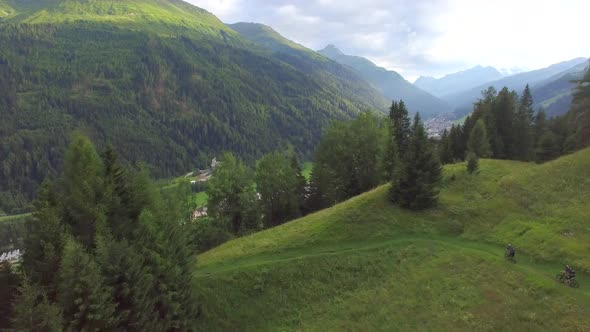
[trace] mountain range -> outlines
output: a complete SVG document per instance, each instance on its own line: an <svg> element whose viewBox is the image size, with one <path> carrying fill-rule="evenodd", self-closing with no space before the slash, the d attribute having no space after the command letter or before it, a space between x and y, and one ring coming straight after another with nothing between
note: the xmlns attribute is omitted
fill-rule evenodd
<svg viewBox="0 0 590 332"><path fill-rule="evenodd" d="M317 52L337 62L352 68L382 93L385 97L395 100L403 99L409 110L414 112L418 111L427 118L440 114L453 111L448 103L417 87L406 80L398 73L378 66L365 58L357 56L346 55L333 45L330 45Z"/></svg>
<svg viewBox="0 0 590 332"><path fill-rule="evenodd" d="M438 97L442 97L451 94L467 90L473 87L502 78L504 75L494 68L490 66L485 67L477 66L470 69L446 75L444 77L437 79L433 77L428 77L420 76L414 83L414 85Z"/></svg>
<svg viewBox="0 0 590 332"><path fill-rule="evenodd" d="M520 73L491 81L460 91L441 96L442 100L443 99L454 107L457 115L460 116L467 114L472 110L472 104L481 96L481 92L491 86L498 90L506 87L521 93L527 84L531 87L537 106L543 105L548 106L555 102L554 98L558 98L559 95L566 94L571 95L571 88L567 91L552 89L551 87L543 88L543 86L550 84L555 80L561 79L566 75L582 71L588 60L587 58L576 58L570 60L551 65L545 68ZM563 106L552 111L553 116L565 113L568 108ZM573 89L573 84L569 86Z"/></svg>

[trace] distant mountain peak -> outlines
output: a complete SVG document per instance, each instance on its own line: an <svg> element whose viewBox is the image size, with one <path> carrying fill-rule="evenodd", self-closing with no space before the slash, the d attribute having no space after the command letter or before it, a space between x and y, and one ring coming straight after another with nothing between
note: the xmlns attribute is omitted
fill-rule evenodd
<svg viewBox="0 0 590 332"><path fill-rule="evenodd" d="M329 44L323 49L317 52L323 54L324 54L330 57L335 56L343 56L344 54L343 52L338 49L335 45L331 44Z"/></svg>

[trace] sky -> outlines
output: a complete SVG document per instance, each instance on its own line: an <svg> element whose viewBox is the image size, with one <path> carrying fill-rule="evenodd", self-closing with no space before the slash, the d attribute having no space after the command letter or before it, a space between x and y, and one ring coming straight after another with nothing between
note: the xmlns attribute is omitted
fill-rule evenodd
<svg viewBox="0 0 590 332"><path fill-rule="evenodd" d="M411 82L421 75L438 77L478 65L493 66L499 69L534 69L543 68L555 63L579 57L590 57L590 45L587 41L589 28L588 24L589 0L401 0L186 0L213 13L225 23L246 22L255 22L269 25L285 37L314 50L333 44L346 54L363 56L381 66L398 72Z"/></svg>

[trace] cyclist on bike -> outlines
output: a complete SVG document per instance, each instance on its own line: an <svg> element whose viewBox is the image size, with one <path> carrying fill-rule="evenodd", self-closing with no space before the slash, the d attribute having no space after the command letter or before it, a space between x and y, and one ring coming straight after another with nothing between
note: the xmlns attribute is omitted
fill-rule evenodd
<svg viewBox="0 0 590 332"><path fill-rule="evenodd" d="M561 276L562 280L567 281L569 281L570 277L573 271L575 277L575 272L569 265L565 265L565 267L563 271L561 272Z"/></svg>
<svg viewBox="0 0 590 332"><path fill-rule="evenodd" d="M514 259L515 255L515 251L514 247L510 244L508 244L507 251L506 255L508 255L506 256L512 259Z"/></svg>
<svg viewBox="0 0 590 332"><path fill-rule="evenodd" d="M568 284L571 284L575 278L575 270L571 268L569 270L569 275L568 273L567 278Z"/></svg>

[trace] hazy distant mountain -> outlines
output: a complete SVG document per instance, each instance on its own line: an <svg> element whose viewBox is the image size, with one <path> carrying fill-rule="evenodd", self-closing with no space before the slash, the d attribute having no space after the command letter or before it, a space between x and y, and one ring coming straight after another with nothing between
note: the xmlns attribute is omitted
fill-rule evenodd
<svg viewBox="0 0 590 332"><path fill-rule="evenodd" d="M469 113L472 109L472 104L481 96L481 92L491 86L499 90L506 86L511 90L515 90L520 93L528 83L532 87L554 76L570 69L575 66L586 62L587 58L577 58L571 60L558 63L545 68L522 73L502 78L498 80L486 83L465 91L453 94L446 95L441 98L454 106L457 114L460 115Z"/></svg>
<svg viewBox="0 0 590 332"><path fill-rule="evenodd" d="M514 67L510 68L499 68L498 71L504 76L510 76L525 72L529 71L531 70L526 68L520 67Z"/></svg>
<svg viewBox="0 0 590 332"><path fill-rule="evenodd" d="M439 79L437 79L430 77L421 77L416 80L414 84L420 88L436 96L440 97L464 91L491 81L498 80L504 76L495 68L489 66L487 67L477 66L470 69L447 75Z"/></svg>
<svg viewBox="0 0 590 332"><path fill-rule="evenodd" d="M572 99L572 95L576 86L575 80L580 80L583 76L587 63L583 62L549 78L535 85L531 88L536 107L543 107L549 117L565 114L569 110Z"/></svg>
<svg viewBox="0 0 590 332"><path fill-rule="evenodd" d="M444 101L421 89L415 86L403 78L399 73L379 67L364 57L345 55L333 45L328 45L327 47L319 51L319 53L333 60L352 68L387 97L391 99L403 99L410 111L414 112L418 111L426 118L438 114L452 111L451 107Z"/></svg>

